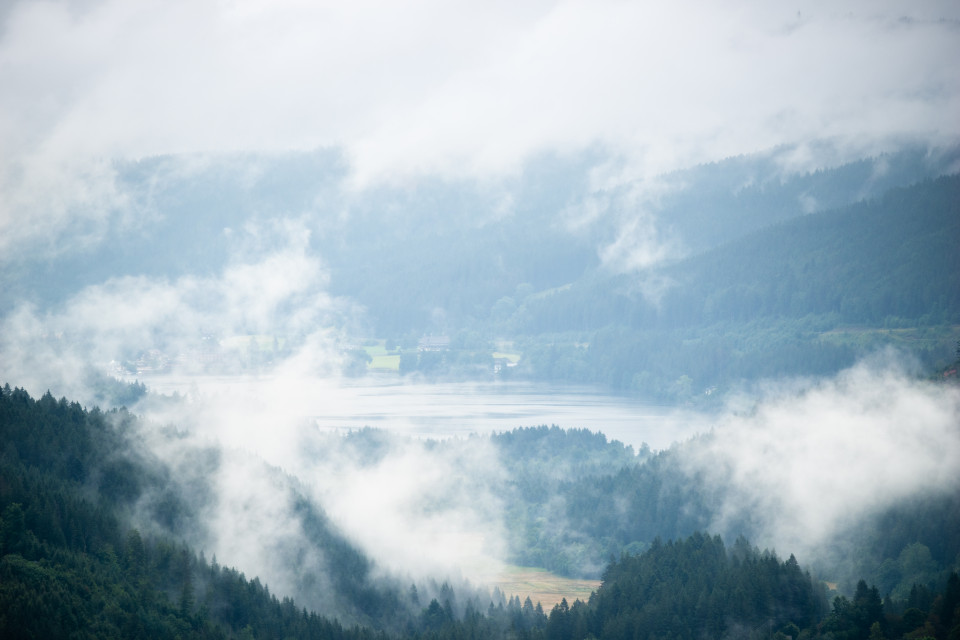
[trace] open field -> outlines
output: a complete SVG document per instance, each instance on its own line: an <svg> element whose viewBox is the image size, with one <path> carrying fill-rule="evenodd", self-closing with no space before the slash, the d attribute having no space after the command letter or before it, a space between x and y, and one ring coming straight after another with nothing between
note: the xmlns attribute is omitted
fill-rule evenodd
<svg viewBox="0 0 960 640"><path fill-rule="evenodd" d="M365 344L363 347L367 354L373 357L386 355L389 353L385 347L385 340L376 340L374 344Z"/></svg>
<svg viewBox="0 0 960 640"><path fill-rule="evenodd" d="M367 364L367 368L373 370L388 370L399 371L400 355L373 355L371 361Z"/></svg>
<svg viewBox="0 0 960 640"><path fill-rule="evenodd" d="M399 371L400 355L398 351L388 351L385 345L386 341L382 339L378 339L362 347L371 359L367 364L367 369L381 371Z"/></svg>
<svg viewBox="0 0 960 640"><path fill-rule="evenodd" d="M600 580L581 580L566 578L542 569L507 565L491 582L491 586L496 586L509 598L515 595L522 601L529 596L534 603L540 602L545 612L549 611L564 598L571 604L578 599L586 601L592 592L600 586Z"/></svg>

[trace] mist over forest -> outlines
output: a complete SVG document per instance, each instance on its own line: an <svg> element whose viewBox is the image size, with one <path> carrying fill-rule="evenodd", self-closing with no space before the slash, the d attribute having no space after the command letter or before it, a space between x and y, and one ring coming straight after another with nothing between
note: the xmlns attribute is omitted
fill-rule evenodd
<svg viewBox="0 0 960 640"><path fill-rule="evenodd" d="M524 4L211 2L13 0L0 9L0 255L0 635L4 638L546 638L948 639L960 637L960 81L960 10L949 2L823 3L778 8L747 0L732 5L542 2Z"/></svg>

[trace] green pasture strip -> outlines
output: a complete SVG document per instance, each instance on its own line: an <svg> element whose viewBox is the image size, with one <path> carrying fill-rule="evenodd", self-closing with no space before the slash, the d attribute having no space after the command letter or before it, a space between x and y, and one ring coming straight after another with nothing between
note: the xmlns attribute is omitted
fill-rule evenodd
<svg viewBox="0 0 960 640"><path fill-rule="evenodd" d="M388 370L399 371L400 355L373 355L371 362L368 363L367 368L369 369Z"/></svg>
<svg viewBox="0 0 960 640"><path fill-rule="evenodd" d="M388 354L388 353L385 347L385 340L378 340L376 345L366 345L363 347L367 354L374 358L378 356L383 356Z"/></svg>

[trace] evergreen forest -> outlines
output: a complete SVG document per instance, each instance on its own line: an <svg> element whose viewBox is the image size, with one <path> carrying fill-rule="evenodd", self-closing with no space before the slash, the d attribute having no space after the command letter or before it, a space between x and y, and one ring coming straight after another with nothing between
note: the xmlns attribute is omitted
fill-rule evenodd
<svg viewBox="0 0 960 640"><path fill-rule="evenodd" d="M7 384L0 394L0 427L4 444L0 465L0 628L4 638L771 638L955 638L960 632L960 582L952 561L959 553L956 495L926 506L926 514L892 513L871 534L857 539L858 555L870 555L887 569L924 549L930 569L904 590L859 579L846 596L813 575L792 554L785 560L740 536L731 544L697 529L703 521L683 514L703 509L703 487L678 488L668 468L675 451L634 453L598 434L541 427L496 434L496 445L523 470L510 481L528 512L536 506L534 478L550 478L543 469L576 463L562 475L581 479L558 489L571 496L569 517L587 519L571 527L596 540L649 540L634 552L625 550L606 561L600 586L587 601L561 602L548 611L527 599L447 585L407 585L390 578L374 579L364 556L349 544L315 506L303 504L315 528L312 537L326 552L328 576L340 594L310 610L237 568L222 566L185 542L189 527L198 526L192 503L161 460L134 451L139 419L122 409L104 412L46 394L38 399ZM603 515L602 497L629 491L658 503L661 516L645 524L648 530L621 530L624 524ZM586 503L597 503L599 509L587 514ZM612 476L603 470L618 466L623 470ZM365 435L375 445L375 431Z"/></svg>

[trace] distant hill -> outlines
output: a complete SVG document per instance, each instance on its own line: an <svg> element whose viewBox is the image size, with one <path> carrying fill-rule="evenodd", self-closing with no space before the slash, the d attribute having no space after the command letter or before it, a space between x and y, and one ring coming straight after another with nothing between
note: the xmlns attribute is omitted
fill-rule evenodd
<svg viewBox="0 0 960 640"><path fill-rule="evenodd" d="M839 209L801 216L753 233L696 256L639 276L596 274L557 291L534 297L525 310L523 332L595 330L612 324L637 328L686 326L697 327L720 322L745 323L769 318L802 318L809 315L836 314L838 322L896 326L960 321L960 222L960 174L890 191L881 198ZM656 297L645 296L640 281L652 277L662 279L664 291ZM564 313L575 306L582 309L581 313Z"/></svg>
<svg viewBox="0 0 960 640"><path fill-rule="evenodd" d="M520 176L502 183L426 182L404 189L385 187L357 192L344 189L345 163L336 152L325 150L274 155L162 156L117 165L118 187L127 197L127 208L101 239L81 250L7 266L0 310L22 297L47 306L85 286L128 275L173 279L187 274L202 276L216 273L251 249L237 243L247 225L265 225L282 218L302 220L310 231L310 246L330 272L330 291L361 303L376 334L425 332L436 323L434 310L443 309L451 331L471 321L489 323L494 304L502 297L515 298L577 281L600 266L599 251L616 239L639 205L654 216L657 230L689 255L697 254L784 220L881 196L887 190L941 175L960 160L960 148L932 149L907 147L899 151L809 173L792 173L785 168L790 148L738 157L657 177L658 197L638 204L631 183L599 190L588 183L595 158L589 154L572 158L541 157L528 164ZM577 213L598 197L605 203L595 214ZM271 245L263 233L257 237L260 251Z"/></svg>
<svg viewBox="0 0 960 640"><path fill-rule="evenodd" d="M679 282L663 299L664 306L676 310L666 318L667 322L697 324L721 321L745 321L766 317L798 317L835 313L843 323L879 325L937 324L960 321L960 219L960 174L889 191L883 197L837 210L807 215L756 233L666 270L666 276Z"/></svg>
<svg viewBox="0 0 960 640"><path fill-rule="evenodd" d="M773 375L833 373L881 344L897 344L925 359L930 367L951 356L960 318L960 180L956 174L893 190L877 199L834 210L793 218L674 264L637 275L605 275L599 271L566 287L532 297L515 316L517 331L530 337L527 351L532 356L526 363L533 375L603 383L670 396L672 382L686 374L700 390L716 384ZM873 328L871 339L857 343L842 340L843 327ZM568 345L575 340L590 346L575 348ZM544 336L553 334L546 352ZM560 367L544 368L551 360Z"/></svg>

